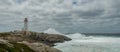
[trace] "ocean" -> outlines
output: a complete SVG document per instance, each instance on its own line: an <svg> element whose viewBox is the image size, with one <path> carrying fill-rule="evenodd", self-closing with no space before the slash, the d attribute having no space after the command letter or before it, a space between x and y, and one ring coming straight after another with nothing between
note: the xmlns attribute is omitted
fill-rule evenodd
<svg viewBox="0 0 120 52"><path fill-rule="evenodd" d="M64 43L57 43L57 46L54 47L64 52L120 52L120 37L114 36L105 36L101 34L101 36L98 35L98 37L96 33L96 35L92 35L86 36L85 34L77 33L73 33L75 34L70 34L64 35L73 39L71 40L73 41L69 41Z"/></svg>

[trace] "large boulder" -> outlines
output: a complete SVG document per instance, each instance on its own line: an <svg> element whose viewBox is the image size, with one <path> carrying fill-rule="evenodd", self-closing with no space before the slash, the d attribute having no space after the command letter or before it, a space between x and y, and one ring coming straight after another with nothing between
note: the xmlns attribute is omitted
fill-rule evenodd
<svg viewBox="0 0 120 52"><path fill-rule="evenodd" d="M54 43L61 43L66 41L70 41L71 39L65 36L61 35L51 34L52 35L48 35L46 38L46 41Z"/></svg>
<svg viewBox="0 0 120 52"><path fill-rule="evenodd" d="M34 40L45 44L51 46L55 46L55 43L63 43L63 42L72 40L72 39L67 37L63 35L53 34L41 33L34 33L33 35L33 33L28 37L32 39L30 40Z"/></svg>

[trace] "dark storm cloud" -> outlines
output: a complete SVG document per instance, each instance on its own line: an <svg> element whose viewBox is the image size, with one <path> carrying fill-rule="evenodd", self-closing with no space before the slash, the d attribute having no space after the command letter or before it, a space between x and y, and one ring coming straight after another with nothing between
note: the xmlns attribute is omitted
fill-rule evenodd
<svg viewBox="0 0 120 52"><path fill-rule="evenodd" d="M94 10L84 11L73 11L73 15L74 14L78 15L78 17L87 18L95 18L101 16L104 12L104 10L102 10L96 9L98 10Z"/></svg>

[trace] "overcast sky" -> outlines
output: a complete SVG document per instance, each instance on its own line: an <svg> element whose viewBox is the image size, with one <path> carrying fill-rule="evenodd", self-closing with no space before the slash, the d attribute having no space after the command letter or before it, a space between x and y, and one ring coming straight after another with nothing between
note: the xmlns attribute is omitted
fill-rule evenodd
<svg viewBox="0 0 120 52"><path fill-rule="evenodd" d="M23 19L26 17L30 18L29 19L29 29L33 31L38 31L38 32L46 30L49 28L54 28L59 31L63 33L67 33L84 32L103 32L116 33L120 32L120 0L0 0L0 32L7 31L16 30L20 30L23 26Z"/></svg>

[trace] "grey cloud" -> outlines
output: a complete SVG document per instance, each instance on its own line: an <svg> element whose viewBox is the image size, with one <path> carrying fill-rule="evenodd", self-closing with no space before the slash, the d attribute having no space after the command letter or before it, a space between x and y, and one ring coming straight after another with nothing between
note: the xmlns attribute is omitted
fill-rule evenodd
<svg viewBox="0 0 120 52"><path fill-rule="evenodd" d="M5 29L7 30L12 29L10 30L17 29L21 29L23 25L22 24L24 17L28 17L29 19L30 30L38 31L42 31L49 28L54 28L60 31L65 33L70 32L95 32L112 32L117 31L120 27L119 23L120 25L120 7L118 7L120 2L119 0L86 0L76 0L77 4L72 4L73 0L24 0L26 1L22 0L23 1L16 0L18 2L15 2L15 0L9 0L10 1L4 0L0 0L0 25L3 26L5 25L6 26L8 25L9 27ZM19 1L22 4L18 4ZM1 29L0 31L2 31ZM13 25L15 26L12 26Z"/></svg>
<svg viewBox="0 0 120 52"><path fill-rule="evenodd" d="M104 10L101 10L97 9L99 10L95 10L83 11L75 11L72 13L78 15L78 17L87 18L95 18L101 16L104 12Z"/></svg>

